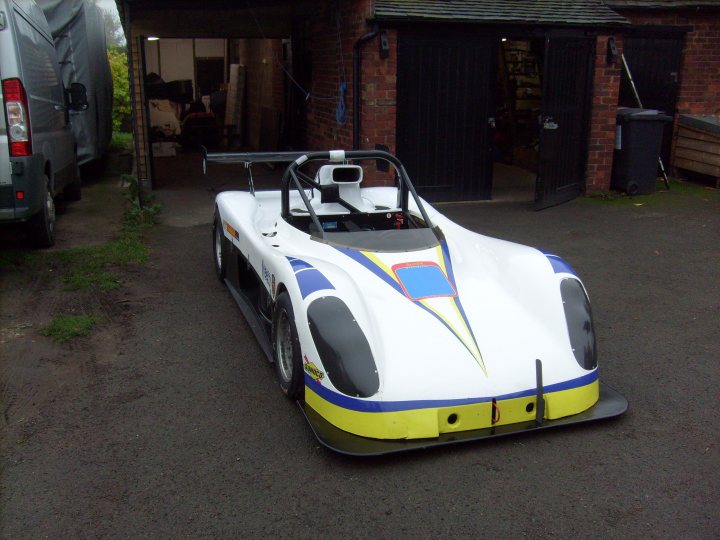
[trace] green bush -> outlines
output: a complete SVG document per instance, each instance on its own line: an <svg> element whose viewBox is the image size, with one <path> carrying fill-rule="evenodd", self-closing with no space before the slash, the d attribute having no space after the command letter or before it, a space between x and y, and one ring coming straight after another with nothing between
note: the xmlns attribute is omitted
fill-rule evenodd
<svg viewBox="0 0 720 540"><path fill-rule="evenodd" d="M107 55L112 75L114 89L113 108L112 118L113 120L113 131L118 132L122 131L127 132L131 131L131 105L127 59L127 54L124 48L110 46L107 51Z"/></svg>
<svg viewBox="0 0 720 540"><path fill-rule="evenodd" d="M133 134L125 132L118 131L114 129L109 147L109 151L120 153L130 153L133 149Z"/></svg>

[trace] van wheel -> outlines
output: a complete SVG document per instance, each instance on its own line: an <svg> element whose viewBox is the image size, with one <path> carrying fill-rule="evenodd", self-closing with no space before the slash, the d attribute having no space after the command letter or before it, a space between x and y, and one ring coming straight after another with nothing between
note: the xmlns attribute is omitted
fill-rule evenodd
<svg viewBox="0 0 720 540"><path fill-rule="evenodd" d="M55 242L55 230L56 216L53 195L51 191L48 178L45 176L45 193L42 206L39 212L30 219L27 224L29 238L32 244L36 247L51 247Z"/></svg>

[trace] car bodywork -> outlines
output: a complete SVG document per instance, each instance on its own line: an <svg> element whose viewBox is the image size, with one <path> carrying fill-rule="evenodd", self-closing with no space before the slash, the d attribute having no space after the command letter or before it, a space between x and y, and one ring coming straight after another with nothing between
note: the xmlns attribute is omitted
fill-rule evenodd
<svg viewBox="0 0 720 540"><path fill-rule="evenodd" d="M627 400L599 382L592 314L586 290L574 270L561 258L535 249L477 234L460 227L417 196L403 166L393 155L376 151L329 152L296 154L208 154L205 159L220 162L291 161L278 192L230 191L217 195L214 241L217 270L238 302L269 359L278 362L281 341L273 341L276 303L281 295L289 297L303 376L300 405L320 442L337 451L353 454L377 454L501 435L616 416L627 410ZM395 168L397 187L361 187L364 170L353 162L383 158ZM314 176L302 171L313 162L323 163Z"/></svg>

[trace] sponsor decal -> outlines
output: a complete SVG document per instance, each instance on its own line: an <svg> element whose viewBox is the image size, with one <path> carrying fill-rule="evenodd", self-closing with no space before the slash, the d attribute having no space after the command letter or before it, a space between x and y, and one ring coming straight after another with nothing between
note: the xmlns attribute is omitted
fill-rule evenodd
<svg viewBox="0 0 720 540"><path fill-rule="evenodd" d="M269 287L271 284L271 274L267 267L266 268L265 264L263 260L261 264L262 271L262 275L263 279L268 285Z"/></svg>
<svg viewBox="0 0 720 540"><path fill-rule="evenodd" d="M325 374L313 363L309 361L306 355L304 357L304 369L317 383L321 383L322 379L324 379Z"/></svg>
<svg viewBox="0 0 720 540"><path fill-rule="evenodd" d="M224 223L225 228L235 239L239 239L239 235L238 231L233 228L230 224L224 221L223 223Z"/></svg>
<svg viewBox="0 0 720 540"><path fill-rule="evenodd" d="M276 279L274 274L272 274L271 279L271 292L273 299L276 295Z"/></svg>

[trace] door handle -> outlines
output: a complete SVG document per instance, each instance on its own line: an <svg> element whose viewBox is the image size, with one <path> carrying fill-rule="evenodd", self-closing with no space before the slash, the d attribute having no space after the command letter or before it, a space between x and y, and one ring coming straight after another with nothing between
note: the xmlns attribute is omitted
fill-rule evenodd
<svg viewBox="0 0 720 540"><path fill-rule="evenodd" d="M543 129L551 130L555 130L559 127L557 123L553 121L553 117L547 116L543 118Z"/></svg>
<svg viewBox="0 0 720 540"><path fill-rule="evenodd" d="M66 107L62 105L55 104L53 107L54 110L57 111L65 111L66 109Z"/></svg>

